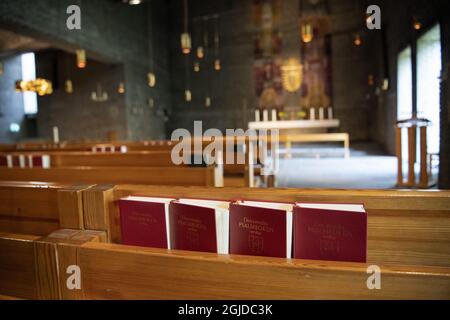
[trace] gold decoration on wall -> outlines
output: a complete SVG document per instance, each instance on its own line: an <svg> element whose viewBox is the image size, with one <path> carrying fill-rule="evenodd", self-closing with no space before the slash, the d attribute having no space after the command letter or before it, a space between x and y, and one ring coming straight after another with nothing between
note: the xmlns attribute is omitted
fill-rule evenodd
<svg viewBox="0 0 450 320"><path fill-rule="evenodd" d="M86 67L86 51L83 49L79 49L77 50L76 51L77 67L81 69Z"/></svg>
<svg viewBox="0 0 450 320"><path fill-rule="evenodd" d="M46 79L36 78L38 79L25 81L23 80L18 80L15 84L17 93L18 92L34 92L38 94L40 96L49 95L53 93L53 91L52 82Z"/></svg>
<svg viewBox="0 0 450 320"><path fill-rule="evenodd" d="M297 59L287 59L286 63L281 66L283 88L287 91L292 93L300 89L303 79L303 67Z"/></svg>
<svg viewBox="0 0 450 320"><path fill-rule="evenodd" d="M69 94L72 94L73 92L73 85L72 80L69 79L65 81L65 92Z"/></svg>

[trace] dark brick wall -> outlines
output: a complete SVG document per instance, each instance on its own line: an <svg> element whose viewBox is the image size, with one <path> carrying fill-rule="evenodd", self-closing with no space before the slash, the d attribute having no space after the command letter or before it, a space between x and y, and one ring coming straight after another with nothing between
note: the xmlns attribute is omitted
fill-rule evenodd
<svg viewBox="0 0 450 320"><path fill-rule="evenodd" d="M109 65L90 60L88 69L76 69L75 56L59 50L47 50L36 54L37 76L52 80L54 91L52 95L43 96L38 99L39 108L38 117L38 133L41 138L52 138L52 126L58 126L61 140L89 139L100 140L106 139L109 131L116 131L119 137L126 137L125 114L125 102L124 95L117 92L118 85L124 78L123 65ZM109 99L105 102L94 102L91 98L91 93L97 90L97 84L101 84L103 90L108 93ZM70 94L66 93L64 85L67 78L72 80L74 93Z"/></svg>
<svg viewBox="0 0 450 320"><path fill-rule="evenodd" d="M172 88L173 102L170 129L181 127L190 129L194 120L204 120L204 127L224 128L247 128L248 121L253 120L253 111L257 103L254 93L253 70L253 37L256 30L252 23L252 0L225 0L219 1L189 0L191 19L208 14L220 12L220 26L222 70L219 74L212 71L209 77L202 71L198 73L190 72L190 83L193 95L193 101L189 103L184 102L185 76L185 59L180 50L179 36L182 26L182 1L171 1L171 30ZM363 23L365 8L362 1L350 0L329 0L333 29L336 35L332 37L333 84L333 104L336 116L341 120L341 131L349 132L353 140L369 140L377 123L372 119L376 111L377 101L373 88L368 88L367 79L369 73L378 74L378 64L376 50L380 37L378 32L368 35L371 39L363 39L363 46L355 48L348 30L359 29ZM279 29L283 32L283 41L282 58L300 57L300 41L298 20L299 14L299 0L282 1L282 24ZM204 108L205 87L209 82L213 105L208 109ZM286 105L293 106L298 105L300 96L298 93L288 96ZM195 25L191 24L191 31L195 30Z"/></svg>
<svg viewBox="0 0 450 320"><path fill-rule="evenodd" d="M102 61L123 64L126 85L125 106L124 117L116 119L115 127L126 128L121 137L134 139L145 138L159 138L164 136L165 130L163 117L159 115L164 108L170 108L169 81L169 64L166 41L167 33L165 20L168 16L165 0L160 0L153 1L149 12L149 5L131 6L124 5L120 1L100 0L79 0L75 2L68 0L1 0L0 5L0 24L8 28L49 42L56 47L72 51L79 47L86 48L89 57ZM149 36L148 29L148 22L152 23L155 47L154 52L155 72L158 78L157 88L152 89L147 86L146 76L150 61L148 40ZM66 27L66 8L73 3L80 5L82 13L82 30L69 31ZM80 139L91 128L80 127ZM154 98L155 108L148 108L148 98ZM65 101L62 96L59 102L63 107ZM70 121L70 119L59 119L59 121Z"/></svg>

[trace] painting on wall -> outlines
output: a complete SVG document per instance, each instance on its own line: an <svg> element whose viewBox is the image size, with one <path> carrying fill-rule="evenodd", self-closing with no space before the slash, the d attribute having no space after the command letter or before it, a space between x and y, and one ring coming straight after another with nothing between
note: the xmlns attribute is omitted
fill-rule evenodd
<svg viewBox="0 0 450 320"><path fill-rule="evenodd" d="M253 0L253 23L257 31L254 40L254 74L255 92L258 102L258 108L271 109L273 108L280 109L283 103L283 94L281 72L281 67L282 61L278 58L282 50L282 34L278 28L281 18L282 4L282 0Z"/></svg>
<svg viewBox="0 0 450 320"><path fill-rule="evenodd" d="M313 26L313 40L307 43L302 42L301 53L303 68L303 81L301 90L302 92L301 97L300 106L307 109L311 108L330 107L332 103L332 75L331 52L331 39L329 34L330 24L329 18L322 16L317 17L311 17L303 18L302 24L308 23Z"/></svg>

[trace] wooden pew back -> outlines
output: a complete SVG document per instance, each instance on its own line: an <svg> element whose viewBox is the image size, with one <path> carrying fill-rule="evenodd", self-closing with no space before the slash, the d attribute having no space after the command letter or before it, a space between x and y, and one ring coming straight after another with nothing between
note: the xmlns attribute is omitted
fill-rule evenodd
<svg viewBox="0 0 450 320"><path fill-rule="evenodd" d="M175 167L171 168L165 167L66 167L45 169L37 168L0 168L0 181L33 181L50 182L75 183L130 183L143 184L166 185L176 185L221 186L223 182L221 180L223 168L209 167Z"/></svg>
<svg viewBox="0 0 450 320"><path fill-rule="evenodd" d="M355 190L262 189L234 188L222 188L214 190L200 187L159 187L127 185L118 185L114 189L98 192L94 189L85 190L84 194L97 193L97 199L102 199L108 203L104 213L109 222L108 231L113 242L120 243L120 231L119 212L115 200L131 195L148 196L209 198L225 200L240 199L278 201L328 202L335 203L363 203L368 213L368 261L372 263L441 266L450 267L450 191ZM85 214L90 215L89 208L85 208ZM102 214L96 211L95 215ZM104 193L103 199L100 193Z"/></svg>

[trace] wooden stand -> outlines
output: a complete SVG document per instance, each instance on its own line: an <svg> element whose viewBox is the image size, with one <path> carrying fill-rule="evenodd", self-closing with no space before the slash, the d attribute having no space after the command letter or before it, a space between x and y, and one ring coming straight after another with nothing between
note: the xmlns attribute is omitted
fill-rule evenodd
<svg viewBox="0 0 450 320"><path fill-rule="evenodd" d="M427 168L427 128L430 124L430 120L413 118L406 120L397 122L396 129L396 152L398 163L397 186L401 187L420 188L426 188L430 187L430 177ZM404 181L403 172L402 136L405 131L407 132L408 142L408 162L407 181ZM415 165L417 161L417 138L419 135L420 147L420 164L419 181L416 180Z"/></svg>

